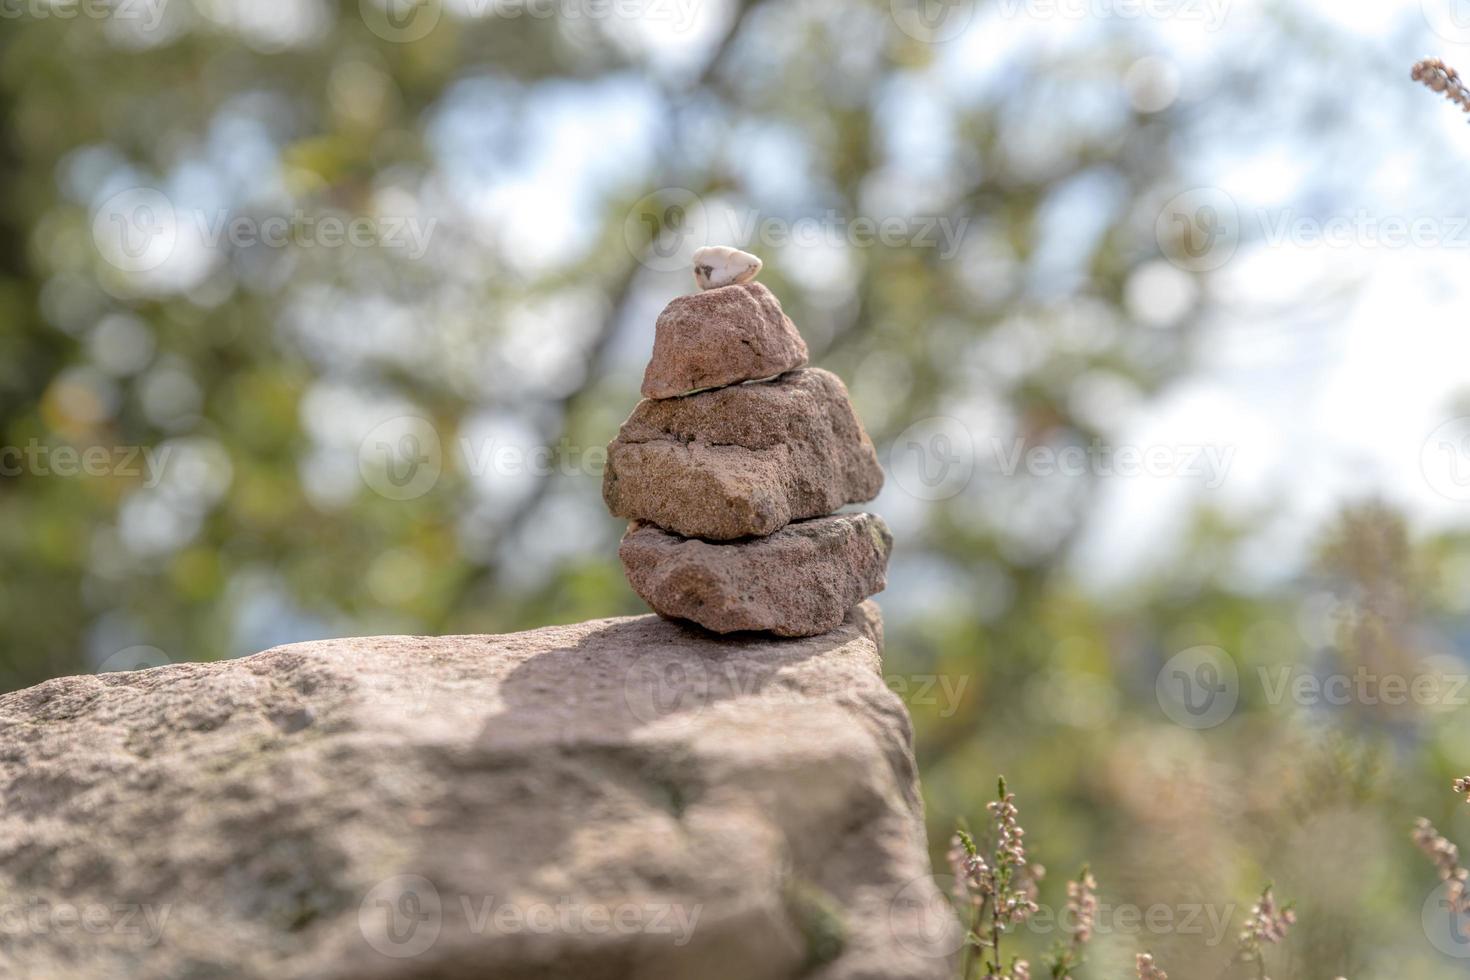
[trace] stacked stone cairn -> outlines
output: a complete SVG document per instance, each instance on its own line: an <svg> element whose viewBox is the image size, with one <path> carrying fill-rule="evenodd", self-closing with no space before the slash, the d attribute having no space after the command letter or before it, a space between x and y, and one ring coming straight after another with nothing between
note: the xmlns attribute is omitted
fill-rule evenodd
<svg viewBox="0 0 1470 980"><path fill-rule="evenodd" d="M838 627L855 604L884 589L892 538L882 519L870 513L834 514L841 507L873 500L884 479L873 445L854 412L845 385L829 371L808 367L808 348L770 289L754 281L763 264L753 254L717 246L694 253L697 293L674 299L658 318L653 351L641 388L643 397L610 445L602 495L613 516L631 521L619 554L632 589L661 615L694 622L714 632L763 631L786 637L815 636Z"/></svg>

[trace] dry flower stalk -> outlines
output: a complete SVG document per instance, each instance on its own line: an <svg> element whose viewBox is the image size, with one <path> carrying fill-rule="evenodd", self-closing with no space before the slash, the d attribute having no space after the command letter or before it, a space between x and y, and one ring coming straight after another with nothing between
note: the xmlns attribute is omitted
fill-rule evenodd
<svg viewBox="0 0 1470 980"><path fill-rule="evenodd" d="M957 905L968 918L969 930L961 977L970 980L978 966L984 968L983 980L1032 980L1029 962L1016 958L1006 965L1001 953L1002 939L1009 927L1021 923L1037 911L1038 882L1045 872L1039 865L1028 864L1014 794L1007 791L1003 776L999 781L997 799L988 804L988 849L982 853L969 833L959 830L953 839L947 856L955 879L954 896ZM985 951L983 959L975 957L975 950Z"/></svg>
<svg viewBox="0 0 1470 980"><path fill-rule="evenodd" d="M1447 900L1451 909L1461 914L1470 914L1470 870L1460 864L1458 847L1438 832L1434 826L1424 817L1416 821L1412 836L1414 844L1433 861L1440 877L1448 886ZM1465 796L1470 803L1470 776L1454 779L1452 787L1455 792Z"/></svg>
<svg viewBox="0 0 1470 980"><path fill-rule="evenodd" d="M1411 70L1411 78L1433 91L1442 94L1448 99L1461 107L1462 112L1470 113L1470 91L1463 82L1457 70L1445 64L1444 60L1437 58L1427 58L1416 63Z"/></svg>
<svg viewBox="0 0 1470 980"><path fill-rule="evenodd" d="M1458 847L1441 835L1427 819L1421 818L1416 823L1412 836L1415 843L1433 862L1441 879L1449 884L1447 900L1451 908L1461 913L1470 912L1470 901L1467 897L1467 882L1470 878L1470 872L1459 864Z"/></svg>

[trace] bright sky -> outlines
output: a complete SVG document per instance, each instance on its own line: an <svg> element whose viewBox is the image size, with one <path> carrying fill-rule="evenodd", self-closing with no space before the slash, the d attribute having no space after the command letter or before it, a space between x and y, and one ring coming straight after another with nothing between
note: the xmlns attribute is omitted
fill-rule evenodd
<svg viewBox="0 0 1470 980"><path fill-rule="evenodd" d="M1213 491L1174 478L1115 481L1107 488L1098 522L1079 555L1078 568L1092 582L1114 585L1159 561L1193 500L1203 499L1232 513L1269 515L1240 579L1266 586L1297 569L1320 526L1345 502L1376 494L1405 507L1422 530L1470 523L1470 428L1451 421L1470 414L1470 276L1470 202L1436 186L1447 161L1428 159L1446 148L1455 171L1470 165L1470 128L1454 108L1411 86L1407 76L1411 61L1433 52L1452 64L1470 64L1470 5L1454 0L1297 0L1350 35L1385 41L1377 53L1392 73L1379 77L1379 58L1329 79L1341 103L1365 107L1348 115L1347 155L1322 163L1290 125L1273 130L1270 119L1246 138L1227 139L1197 156L1193 183L1224 189L1238 207L1242 241L1254 234L1266 241L1240 247L1214 281L1219 296L1231 298L1200 351L1199 370L1128 427L1120 442L1145 445L1209 443L1234 449L1229 478ZM1287 316L1262 315L1261 310L1304 290L1319 297ZM1407 120L1381 90L1395 86L1422 97ZM1406 222L1427 221L1421 245L1396 244L1389 239ZM1326 208L1312 192L1326 183L1336 192ZM1212 46L1227 51L1232 43L1227 29ZM1294 218L1312 219L1288 235Z"/></svg>

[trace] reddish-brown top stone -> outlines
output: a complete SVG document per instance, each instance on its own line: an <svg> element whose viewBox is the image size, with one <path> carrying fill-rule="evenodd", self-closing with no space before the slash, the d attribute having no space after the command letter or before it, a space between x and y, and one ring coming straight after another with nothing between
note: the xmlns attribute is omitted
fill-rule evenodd
<svg viewBox="0 0 1470 980"><path fill-rule="evenodd" d="M770 378L807 365L809 354L805 343L769 288L753 282L711 289L672 300L657 320L653 352L642 383L642 394L648 398L664 399L743 382Z"/></svg>

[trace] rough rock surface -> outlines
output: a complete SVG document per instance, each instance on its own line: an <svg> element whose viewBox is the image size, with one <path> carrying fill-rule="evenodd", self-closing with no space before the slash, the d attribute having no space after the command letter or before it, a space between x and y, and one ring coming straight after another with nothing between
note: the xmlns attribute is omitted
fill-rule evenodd
<svg viewBox="0 0 1470 980"><path fill-rule="evenodd" d="M928 869L907 712L880 679L877 608L865 603L834 633L803 641L718 637L653 616L602 620L505 636L357 638L298 644L237 661L58 679L0 698L0 888L7 910L0 976L63 978L490 978L498 980L747 980L947 977L959 939Z"/></svg>
<svg viewBox="0 0 1470 980"><path fill-rule="evenodd" d="M855 604L883 590L893 538L881 518L871 514L848 514L795 522L767 537L718 544L675 536L651 525L635 524L624 537L619 554L632 589L659 614L690 620L718 633L758 630L789 637L813 636L837 627Z"/></svg>
<svg viewBox="0 0 1470 980"><path fill-rule="evenodd" d="M680 399L640 401L610 446L603 488L604 501L616 517L651 523L682 536L722 541L770 534L794 520L828 515L846 505L872 500L881 489L884 476L872 444L853 411L846 388L836 376L822 369L801 369L772 382L724 388Z"/></svg>
<svg viewBox="0 0 1470 980"><path fill-rule="evenodd" d="M808 347L769 289L755 282L714 288L672 300L657 319L652 356L643 376L642 393L646 398L663 399L742 382L770 378L808 364Z"/></svg>

